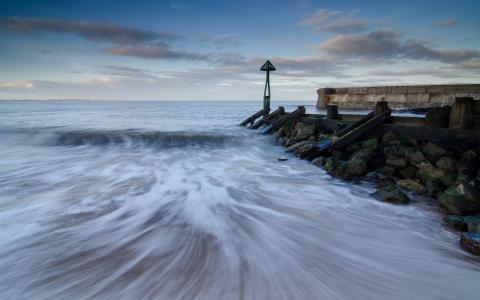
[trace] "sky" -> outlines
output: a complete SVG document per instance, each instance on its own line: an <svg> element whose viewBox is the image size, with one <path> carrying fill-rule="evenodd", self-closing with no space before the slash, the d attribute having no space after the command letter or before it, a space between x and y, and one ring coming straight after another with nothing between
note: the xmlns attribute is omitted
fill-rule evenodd
<svg viewBox="0 0 480 300"><path fill-rule="evenodd" d="M53 1L0 0L0 99L79 99L132 100L262 100L265 74L258 69L269 58L278 70L270 75L272 100L315 100L317 88L356 86L467 83L480 83L480 1L409 0L391 1L236 0L111 1Z"/></svg>

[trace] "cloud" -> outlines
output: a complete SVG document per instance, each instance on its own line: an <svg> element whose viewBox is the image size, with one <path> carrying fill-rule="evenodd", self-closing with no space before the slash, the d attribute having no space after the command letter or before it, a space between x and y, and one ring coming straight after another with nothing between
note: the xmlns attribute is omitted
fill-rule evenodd
<svg viewBox="0 0 480 300"><path fill-rule="evenodd" d="M354 16L359 12L357 10L353 10L349 12L339 11L334 11L323 9L319 9L311 16L307 18L300 21L300 25L306 27L313 27L315 32L319 32L323 31L327 32L348 33L353 33L362 31L367 30L372 21L362 19L358 19Z"/></svg>
<svg viewBox="0 0 480 300"><path fill-rule="evenodd" d="M34 85L32 81L12 81L8 82L0 82L0 88L17 89L31 89L35 86Z"/></svg>
<svg viewBox="0 0 480 300"><path fill-rule="evenodd" d="M200 43L209 44L216 46L218 47L216 48L222 48L228 46L236 47L240 45L241 43L238 39L238 34L216 35L206 34L202 33L204 34L199 34L198 33L197 38Z"/></svg>
<svg viewBox="0 0 480 300"><path fill-rule="evenodd" d="M314 26L326 23L329 18L334 15L338 14L339 12L332 11L325 9L318 9L314 14L307 18L300 21L300 25L303 26Z"/></svg>
<svg viewBox="0 0 480 300"><path fill-rule="evenodd" d="M60 20L41 18L6 18L0 18L0 26L6 30L17 32L42 32L42 31L73 34L94 42L108 42L121 45L131 45L152 42L158 40L170 40L180 38L177 34L170 32L156 32L130 27L120 26L115 24L99 23L93 23L85 21L76 21Z"/></svg>
<svg viewBox="0 0 480 300"><path fill-rule="evenodd" d="M364 58L372 60L385 59L400 59L404 58L408 59L437 61L445 63L455 63L467 61L478 58L480 58L480 51L469 49L447 50L439 50L431 48L422 41L413 39L402 41L400 32L393 30L381 30L362 35L349 35L341 34L329 39L318 46L319 50L329 55L342 58Z"/></svg>
<svg viewBox="0 0 480 300"><path fill-rule="evenodd" d="M458 21L455 19L450 18L448 19L440 20L434 23L433 24L434 27L439 28L446 28L453 27L458 25Z"/></svg>
<svg viewBox="0 0 480 300"><path fill-rule="evenodd" d="M158 43L155 45L150 45L134 47L123 47L123 46L107 48L103 49L104 51L113 55L135 57L145 59L159 59L178 60L201 61L224 65L233 64L244 64L245 58L241 55L233 53L202 53L182 51L173 49L168 45L162 43Z"/></svg>
<svg viewBox="0 0 480 300"><path fill-rule="evenodd" d="M348 33L352 33L364 31L369 28L370 22L366 20L344 19L346 20L341 20L329 23L322 27L323 32L324 31L331 32Z"/></svg>

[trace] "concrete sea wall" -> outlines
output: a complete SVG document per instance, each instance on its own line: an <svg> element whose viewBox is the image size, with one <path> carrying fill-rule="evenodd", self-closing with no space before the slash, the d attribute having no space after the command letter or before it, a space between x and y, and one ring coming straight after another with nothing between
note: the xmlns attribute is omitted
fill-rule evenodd
<svg viewBox="0 0 480 300"><path fill-rule="evenodd" d="M317 106L318 109L323 109L329 104L337 105L341 108L360 109L374 108L376 102L383 99L388 102L391 108L400 109L405 109L439 107L453 104L456 97L471 97L475 100L480 100L480 84L462 84L460 85L427 85L405 86L388 86L366 87L328 88L322 88L317 90L318 97ZM480 107L480 101L475 105Z"/></svg>

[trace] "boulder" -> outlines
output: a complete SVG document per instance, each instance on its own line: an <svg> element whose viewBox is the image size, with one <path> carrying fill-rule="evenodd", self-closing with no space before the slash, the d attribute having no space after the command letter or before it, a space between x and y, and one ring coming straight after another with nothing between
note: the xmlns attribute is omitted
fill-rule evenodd
<svg viewBox="0 0 480 300"><path fill-rule="evenodd" d="M318 157L312 160L312 164L317 166L320 167L324 165L326 160L326 157L322 156Z"/></svg>
<svg viewBox="0 0 480 300"><path fill-rule="evenodd" d="M367 148L373 150L377 149L378 145L378 139L376 138L372 138L370 139L364 140L362 143L362 147L365 148Z"/></svg>
<svg viewBox="0 0 480 300"><path fill-rule="evenodd" d="M294 132L295 134L295 138L299 141L307 139L314 135L315 131L315 125L308 125L301 122L298 122L295 126Z"/></svg>
<svg viewBox="0 0 480 300"><path fill-rule="evenodd" d="M376 168L376 172L382 174L386 176L390 176L390 177L394 175L395 173L395 168L394 168L391 166L383 166L377 169Z"/></svg>
<svg viewBox="0 0 480 300"><path fill-rule="evenodd" d="M364 160L350 160L347 162L347 166L345 172L350 175L355 176L360 176L366 173L367 171L367 166Z"/></svg>
<svg viewBox="0 0 480 300"><path fill-rule="evenodd" d="M469 161L475 161L475 160L477 156L475 151L470 149L470 150L465 151L461 156L461 158L466 160Z"/></svg>
<svg viewBox="0 0 480 300"><path fill-rule="evenodd" d="M410 199L405 193L401 192L398 188L393 185L387 185L385 186L380 188L374 193L373 194L376 198L382 201L387 202L394 204L408 204L410 201Z"/></svg>
<svg viewBox="0 0 480 300"><path fill-rule="evenodd" d="M414 147L409 147L405 149L405 156L410 163L415 164L421 163L427 161L426 157L424 155L418 148Z"/></svg>
<svg viewBox="0 0 480 300"><path fill-rule="evenodd" d="M291 137L287 139L284 144L285 147L289 147L299 142L294 138Z"/></svg>
<svg viewBox="0 0 480 300"><path fill-rule="evenodd" d="M460 241L463 248L476 255L480 255L480 233L473 233L467 232L469 233L462 233L461 235L461 239Z"/></svg>
<svg viewBox="0 0 480 300"><path fill-rule="evenodd" d="M405 147L399 146L390 146L384 148L384 153L385 159L396 159L405 157Z"/></svg>
<svg viewBox="0 0 480 300"><path fill-rule="evenodd" d="M441 157L442 156L444 156L447 152L446 150L440 147L433 143L429 142L422 148L423 152L428 159L432 161L434 161Z"/></svg>
<svg viewBox="0 0 480 300"><path fill-rule="evenodd" d="M437 160L436 165L439 168L447 172L455 173L457 172L456 161L456 160L451 157L447 156L443 156Z"/></svg>
<svg viewBox="0 0 480 300"><path fill-rule="evenodd" d="M386 145L388 145L392 143L397 141L397 137L396 133L392 131L388 131L388 132L384 134L382 138L382 142Z"/></svg>
<svg viewBox="0 0 480 300"><path fill-rule="evenodd" d="M418 193L424 193L426 189L424 185L423 186L419 180L409 179L404 179L402 180L398 180L397 183L398 186L412 191Z"/></svg>
<svg viewBox="0 0 480 300"><path fill-rule="evenodd" d="M374 154L373 150L368 148L363 148L352 154L349 158L349 160L361 160L367 163L373 158L373 154Z"/></svg>
<svg viewBox="0 0 480 300"><path fill-rule="evenodd" d="M429 180L438 179L440 179L446 175L445 171L442 170L427 162L423 162L416 165L418 168L417 176L425 183Z"/></svg>
<svg viewBox="0 0 480 300"><path fill-rule="evenodd" d="M397 159L388 159L386 160L386 164L395 168L405 168L407 166L407 162L405 158L399 158Z"/></svg>
<svg viewBox="0 0 480 300"><path fill-rule="evenodd" d="M445 189L445 185L439 180L428 180L425 185L426 191L426 192L429 196L437 198Z"/></svg>
<svg viewBox="0 0 480 300"><path fill-rule="evenodd" d="M290 146L286 149L286 152L294 152L301 147L307 144L309 142L307 141L302 141L298 142Z"/></svg>
<svg viewBox="0 0 480 300"><path fill-rule="evenodd" d="M276 143L280 145L285 145L286 141L287 143L288 137L284 136L282 137L280 137L276 139Z"/></svg>
<svg viewBox="0 0 480 300"><path fill-rule="evenodd" d="M478 203L480 206L480 193L472 186L464 182L460 182L456 187L456 191L467 201L474 203Z"/></svg>
<svg viewBox="0 0 480 300"><path fill-rule="evenodd" d="M471 181L476 175L476 170L474 165L471 161L464 159L461 160L456 163L457 170L458 176L458 180L463 181Z"/></svg>
<svg viewBox="0 0 480 300"><path fill-rule="evenodd" d="M480 216L463 216L451 215L447 215L444 219L444 221L452 227L458 230L472 232L480 232Z"/></svg>
<svg viewBox="0 0 480 300"><path fill-rule="evenodd" d="M330 175L335 176L342 176L345 172L347 166L346 162L340 160L332 156L327 159L325 163L325 169Z"/></svg>
<svg viewBox="0 0 480 300"><path fill-rule="evenodd" d="M289 159L285 157L278 157L277 160L280 161L286 161Z"/></svg>
<svg viewBox="0 0 480 300"><path fill-rule="evenodd" d="M442 193L439 197L439 202L442 207L450 214L459 215L469 215L474 214L480 210L480 202L476 201L474 202L467 200L469 196L465 196L464 194L459 193L455 187L450 187Z"/></svg>
<svg viewBox="0 0 480 300"><path fill-rule="evenodd" d="M409 179L415 177L415 175L417 172L417 168L413 166L409 166L405 168L404 168L399 171L401 177L405 179Z"/></svg>
<svg viewBox="0 0 480 300"><path fill-rule="evenodd" d="M308 142L299 147L295 150L295 154L302 158L305 158L311 151L316 145L316 141L308 140L306 141Z"/></svg>
<svg viewBox="0 0 480 300"><path fill-rule="evenodd" d="M441 178L440 179L443 184L447 187L450 187L456 184L457 177L456 174L451 173L447 173L446 175Z"/></svg>

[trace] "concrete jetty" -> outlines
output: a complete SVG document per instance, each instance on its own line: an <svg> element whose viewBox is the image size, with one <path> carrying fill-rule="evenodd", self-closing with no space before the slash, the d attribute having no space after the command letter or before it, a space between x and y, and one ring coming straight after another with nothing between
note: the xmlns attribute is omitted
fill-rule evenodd
<svg viewBox="0 0 480 300"><path fill-rule="evenodd" d="M476 104L476 110L480 111L480 84L461 84L457 85L422 85L400 86L384 86L362 87L322 88L317 90L318 97L317 104L317 109L324 109L329 105L335 105L340 108L355 109L370 109L374 107L377 101L383 100L388 102L390 107L394 109L406 109L425 108L440 107L453 104L456 98L470 97L475 100L479 100Z"/></svg>

